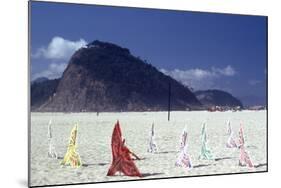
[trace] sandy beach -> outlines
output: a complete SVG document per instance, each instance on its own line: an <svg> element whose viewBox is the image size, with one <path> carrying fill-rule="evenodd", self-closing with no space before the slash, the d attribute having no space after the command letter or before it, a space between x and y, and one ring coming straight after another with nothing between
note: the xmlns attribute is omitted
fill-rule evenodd
<svg viewBox="0 0 281 188"><path fill-rule="evenodd" d="M197 112L171 112L171 120L167 122L167 112L141 112L107 113L100 113L98 117L96 113L31 113L31 162L30 166L31 174L31 186L96 182L123 180L140 179L136 177L130 177L119 175L110 177L106 176L109 167L111 163L111 137L114 125L119 119L123 136L126 140L126 145L143 160L135 161L138 168L143 175L143 179L183 176L192 176L212 174L234 173L264 171L267 171L267 153L266 142L267 138L266 117L266 111L216 112L199 111ZM225 146L228 137L226 121L230 120L234 133L235 137L238 138L238 132L241 122L244 129L245 145L255 166L253 169L238 166L239 152L237 148L230 149ZM74 169L69 166L61 166L60 163L67 149L70 132L75 123L79 123L78 130L78 143L77 152L80 154L83 165L79 169ZM175 166L175 162L178 155L179 149L180 136L182 131L187 124L189 151L193 165L193 170L187 171L183 168ZM203 121L207 121L208 146L212 150L215 160L198 160L201 143L200 136L201 126ZM48 122L52 118L53 142L60 159L54 159L48 158L48 141L47 137L48 129ZM153 122L155 126L155 138L159 149L158 153L147 153L150 129Z"/></svg>

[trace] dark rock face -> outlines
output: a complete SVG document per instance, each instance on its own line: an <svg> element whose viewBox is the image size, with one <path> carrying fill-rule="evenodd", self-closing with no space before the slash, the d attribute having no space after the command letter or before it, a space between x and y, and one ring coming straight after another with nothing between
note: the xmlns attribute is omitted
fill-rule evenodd
<svg viewBox="0 0 281 188"><path fill-rule="evenodd" d="M56 90L56 88L59 82L59 79L50 80L46 79L42 80L40 78L40 81L33 82L31 85L31 109L32 111L40 109L41 106L53 96Z"/></svg>
<svg viewBox="0 0 281 188"><path fill-rule="evenodd" d="M55 93L42 104L33 109L37 111L81 112L82 111L128 111L167 110L168 106L168 90L169 82L171 85L171 110L177 110L196 109L201 108L201 104L189 89L170 77L163 74L151 65L146 63L140 59L133 56L128 49L117 46L118 45L97 41L95 41L80 49L74 53L56 88Z"/></svg>
<svg viewBox="0 0 281 188"><path fill-rule="evenodd" d="M196 91L195 94L197 98L203 105L207 107L214 106L218 106L233 107L240 106L242 109L243 107L243 106L241 102L236 98L231 95L231 94L224 91L218 90L207 90L205 91Z"/></svg>

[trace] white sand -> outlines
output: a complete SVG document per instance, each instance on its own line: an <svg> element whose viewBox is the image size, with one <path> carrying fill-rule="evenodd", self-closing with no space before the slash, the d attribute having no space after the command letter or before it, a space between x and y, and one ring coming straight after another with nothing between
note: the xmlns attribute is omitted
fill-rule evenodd
<svg viewBox="0 0 281 188"><path fill-rule="evenodd" d="M129 148L144 160L136 161L136 165L144 176L142 179L182 176L188 176L214 174L267 171L266 137L267 133L266 126L266 111L244 111L242 112L172 112L170 122L167 121L167 112L119 113L100 113L98 117L95 113L31 113L31 186L58 184L63 184L93 182L140 179L136 177L128 177L119 175L112 177L105 176L109 167L111 162L111 137L114 125L117 119L119 119L123 135ZM76 122L79 122L78 139L78 151L84 165L78 169L73 169L70 167L61 167L60 164L61 159L52 159L48 158L48 142L47 137L49 119L53 119L53 134L55 147L59 157L62 158L66 152L69 136L71 129ZM226 121L230 120L234 132L236 137L238 136L238 130L241 122L243 123L246 148L256 168L252 169L238 166L239 150L226 148L225 144L228 139ZM190 172L179 167L175 167L175 162L178 154L179 146L179 137L185 125L187 125L189 144L189 150L194 168ZM200 137L201 125L203 121L207 122L208 145L217 160L211 161L198 160L201 142ZM152 122L155 124L156 142L159 148L159 153L153 154L147 152L150 131Z"/></svg>

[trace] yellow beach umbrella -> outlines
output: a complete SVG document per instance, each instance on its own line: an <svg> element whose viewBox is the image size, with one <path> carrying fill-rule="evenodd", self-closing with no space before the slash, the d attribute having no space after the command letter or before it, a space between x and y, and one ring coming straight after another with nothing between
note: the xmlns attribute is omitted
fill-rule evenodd
<svg viewBox="0 0 281 188"><path fill-rule="evenodd" d="M77 168L81 166L82 164L79 154L76 151L77 143L77 139L78 125L76 124L71 131L69 142L68 148L63 160L61 163L61 165L71 165L71 167Z"/></svg>

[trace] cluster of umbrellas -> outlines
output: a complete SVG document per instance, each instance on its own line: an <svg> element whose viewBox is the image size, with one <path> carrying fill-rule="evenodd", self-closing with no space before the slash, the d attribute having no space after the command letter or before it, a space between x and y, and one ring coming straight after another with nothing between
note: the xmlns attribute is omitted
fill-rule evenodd
<svg viewBox="0 0 281 188"><path fill-rule="evenodd" d="M143 177L139 171L133 161L133 156L137 160L141 160L136 154L129 150L129 149L125 144L125 139L122 138L122 134L119 122L118 120L113 131L111 144L112 150L112 163L108 171L107 176L112 176L119 172L123 173L125 175L130 176L134 176ZM82 164L80 156L76 150L77 146L77 141L78 125L76 124L71 130L69 142L67 150L65 155L63 159L60 164L63 165L69 165L74 168L79 168ZM58 156L55 150L52 140L53 136L52 135L52 122L50 119L48 126L48 140L49 144L48 157L58 159Z"/></svg>
<svg viewBox="0 0 281 188"><path fill-rule="evenodd" d="M125 139L122 138L122 134L119 121L117 121L115 125L113 130L111 142L112 156L112 162L107 174L107 176L113 176L118 172L123 174L127 176L133 176L142 177L142 175L136 166L133 160L140 160L140 158L128 148L125 144ZM240 166L246 166L252 169L254 166L245 148L244 134L242 125L240 125L238 142L234 137L234 134L229 120L227 124L228 129L227 130L229 136L225 146L228 148L236 148L240 150L239 163ZM78 125L76 124L71 130L69 142L67 150L65 155L63 159L60 164L63 165L69 165L74 168L78 168L82 165L81 158L76 150L77 146L77 141ZM187 127L186 125L180 137L180 144L179 153L176 161L174 166L182 167L190 171L193 167L190 155L188 149L188 136ZM205 121L202 126L201 133L201 148L199 158L201 160L214 160L214 156L208 146L207 134ZM48 140L49 144L48 157L53 158L58 158L54 145L52 141L53 136L52 133L52 120L50 120L48 127ZM150 133L147 152L152 153L157 153L158 149L155 138L154 122L151 128Z"/></svg>
<svg viewBox="0 0 281 188"><path fill-rule="evenodd" d="M239 166L246 166L250 168L254 168L254 166L247 151L246 152L245 145L243 129L242 125L240 125L238 142L234 137L234 134L232 130L232 128L230 124L230 121L227 122L228 130L228 134L229 136L225 146L228 148L236 148L240 150L239 161ZM187 128L185 127L181 136L180 149L180 153L176 162L176 166L181 166L187 169L188 170L192 169L192 164L190 156L188 152L187 143ZM201 160L214 160L214 157L212 153L207 144L207 138L206 123L203 123L201 131L201 148L199 158Z"/></svg>
<svg viewBox="0 0 281 188"><path fill-rule="evenodd" d="M81 159L79 155L76 151L77 144L76 143L78 130L78 126L77 124L72 128L71 132L68 146L67 151L61 163L61 165L70 165L73 167L80 167L82 164ZM49 144L48 157L58 159L58 156L55 150L55 148L52 141L53 136L52 135L52 120L50 120L48 126L48 140Z"/></svg>

